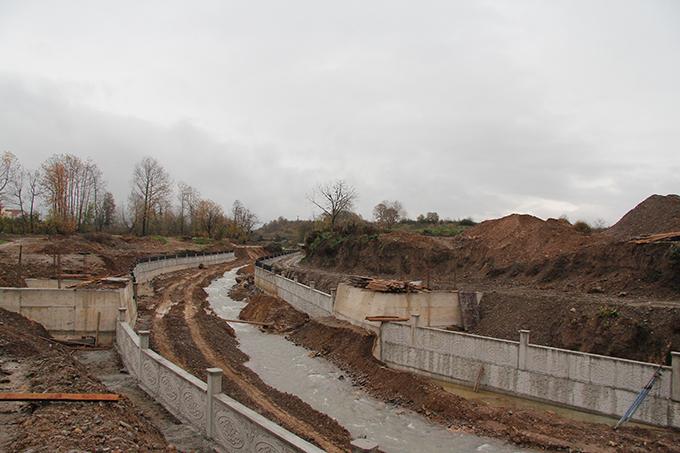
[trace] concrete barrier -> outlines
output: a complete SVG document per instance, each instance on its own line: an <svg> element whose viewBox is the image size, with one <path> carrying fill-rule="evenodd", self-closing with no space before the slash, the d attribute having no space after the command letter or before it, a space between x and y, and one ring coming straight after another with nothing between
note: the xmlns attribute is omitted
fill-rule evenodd
<svg viewBox="0 0 680 453"><path fill-rule="evenodd" d="M306 313L312 317L320 317L331 316L333 312L333 300L330 294L325 293L308 286L269 271L259 267L255 267L255 284L266 293L279 297L287 302L298 310Z"/></svg>
<svg viewBox="0 0 680 453"><path fill-rule="evenodd" d="M657 365L530 344L528 331L520 331L520 342L444 330L426 326L434 322L457 324L460 319L460 309L446 306L446 301L421 301L405 300L389 309L395 309L394 315L406 314L411 309L412 320L410 324L394 323L377 324L365 321L366 314L379 314L370 310L387 310L385 303L380 301L380 295L375 293L367 299L366 291L339 287L335 298L260 267L255 267L255 285L267 293L280 297L297 309L315 317L331 315L376 332L379 337L372 353L389 366L464 385L474 385L483 366L481 385L487 389L616 417L622 416L657 369ZM663 367L663 375L636 413L633 420L661 426L680 427L680 354L673 353L673 367ZM279 258L275 257L262 263L269 266ZM424 319L421 312L429 307L428 317Z"/></svg>
<svg viewBox="0 0 680 453"><path fill-rule="evenodd" d="M134 297L135 289L131 280L122 282L123 288L63 288L67 285L62 280L62 289L56 288L56 280L44 279L29 279L30 288L16 288L12 287L0 288L0 308L15 312L41 324L55 337L61 339L93 336L99 330L100 345L111 345L116 333L116 321L119 307L126 307L126 321L135 326L137 314L137 307ZM235 260L234 252L225 253L158 258L138 263L131 272L136 284L147 282L160 274L195 267L201 264L211 265ZM100 317L99 329L97 328L97 316L98 312Z"/></svg>
<svg viewBox="0 0 680 453"><path fill-rule="evenodd" d="M137 308L132 296L132 285L129 280L120 288L93 289L89 288L66 289L46 288L0 288L0 308L15 312L43 325L50 334L59 339L76 338L83 336L95 336L98 329L100 345L111 345L116 331L116 323L119 307L126 307L127 321L135 325ZM97 325L99 313L99 329Z"/></svg>
<svg viewBox="0 0 680 453"><path fill-rule="evenodd" d="M176 417L215 441L228 451L244 451L282 453L295 452L322 453L322 450L255 412L221 392L222 370L213 368L207 370L208 382L204 382L188 373L148 348L148 332L140 332L139 337L125 321L121 320L117 325L116 341L121 358L130 374L137 379L141 388ZM121 310L121 319L125 318L124 310Z"/></svg>
<svg viewBox="0 0 680 453"><path fill-rule="evenodd" d="M519 342L397 323L388 323L381 326L380 341L381 359L389 366L465 385L474 385L481 367L485 368L480 382L484 388L620 418L659 366L653 364L529 344L529 333L524 331ZM634 420L660 426L680 427L680 400L672 395L671 388L680 378L670 367L663 367L663 375L636 413ZM680 356L674 354L674 360L680 368Z"/></svg>
<svg viewBox="0 0 680 453"><path fill-rule="evenodd" d="M196 267L202 264L207 266L236 260L233 252L226 253L206 254L201 254L185 256L178 256L176 257L170 256L158 259L139 262L133 269L133 275L136 283L146 283L161 274Z"/></svg>
<svg viewBox="0 0 680 453"><path fill-rule="evenodd" d="M333 305L333 315L339 318L368 329L377 332L380 326L380 322L371 322L365 320L367 316L403 316L408 317L414 313L419 313L421 325L443 327L461 325L461 314L457 291L439 291L412 293L382 293L351 286L342 283L338 286Z"/></svg>

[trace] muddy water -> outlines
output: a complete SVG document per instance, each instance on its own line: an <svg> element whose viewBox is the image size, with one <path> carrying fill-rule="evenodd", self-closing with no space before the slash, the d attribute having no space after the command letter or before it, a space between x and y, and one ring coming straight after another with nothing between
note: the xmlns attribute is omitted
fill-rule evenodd
<svg viewBox="0 0 680 453"><path fill-rule="evenodd" d="M335 419L351 433L354 438L365 437L378 443L382 450L388 452L509 452L522 451L515 447L497 440L448 431L445 427L433 424L416 413L393 406L373 398L359 388L354 386L335 365L320 357L310 357L309 351L290 342L280 335L262 333L256 326L232 323L240 344L240 349L251 358L246 365L259 375L264 382L278 390L296 395L311 406ZM245 304L231 299L227 292L234 284L237 269L226 273L224 277L215 281L207 288L208 300L214 311L222 318L236 319Z"/></svg>

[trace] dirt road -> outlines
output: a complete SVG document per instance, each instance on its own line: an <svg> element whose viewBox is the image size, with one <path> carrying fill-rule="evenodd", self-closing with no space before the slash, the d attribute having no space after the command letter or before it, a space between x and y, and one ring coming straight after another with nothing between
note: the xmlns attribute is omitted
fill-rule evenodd
<svg viewBox="0 0 680 453"><path fill-rule="evenodd" d="M230 326L211 311L207 302L204 287L228 270L247 264L250 260L243 258L234 262L201 269L192 269L164 275L154 281L154 296L141 298L139 310L142 319L138 326L148 326L151 331L152 347L164 356L201 379L205 379L205 368L218 367L224 369L223 386L225 393L313 443L330 452L346 451L351 439L349 433L335 421L313 409L297 397L279 392L266 385L259 377L244 365L249 358L238 349L238 343Z"/></svg>

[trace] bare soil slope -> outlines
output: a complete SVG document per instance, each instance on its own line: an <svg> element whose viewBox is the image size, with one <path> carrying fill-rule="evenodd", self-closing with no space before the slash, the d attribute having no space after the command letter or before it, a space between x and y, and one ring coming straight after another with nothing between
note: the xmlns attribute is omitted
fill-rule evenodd
<svg viewBox="0 0 680 453"><path fill-rule="evenodd" d="M190 240L183 240L175 238L121 236L102 233L89 233L67 236L16 236L7 238L8 242L0 244L0 286L9 286L18 287L25 286L24 277L54 278L59 269L55 265L54 254L60 254L61 274L69 276L96 277L121 274L129 272L138 260L150 256L187 252L214 252L230 250L234 247L229 243L214 243L207 246L195 244ZM19 257L21 248L22 264L19 268Z"/></svg>
<svg viewBox="0 0 680 453"><path fill-rule="evenodd" d="M625 215L615 224L606 231L606 234L611 236L619 240L626 240L638 236L667 232L680 231L680 196L672 194L664 196L654 194L639 204Z"/></svg>
<svg viewBox="0 0 680 453"><path fill-rule="evenodd" d="M425 280L435 287L447 287L465 285L481 288L488 284L599 293L636 295L663 298L676 298L680 296L680 265L670 257L674 245L661 242L639 244L621 240L634 234L653 233L680 226L680 222L674 213L680 197L671 195L666 197L652 196L629 213L611 229L602 233L587 234L578 231L566 221L553 219L545 221L532 216L515 214L483 222L454 238L436 238L396 232L372 236L331 237L308 251L303 267L352 274L366 274Z"/></svg>
<svg viewBox="0 0 680 453"><path fill-rule="evenodd" d="M3 410L0 414L0 451L44 451L59 452L82 451L102 451L104 447L111 451L124 451L128 452L171 451L162 435L150 422L141 415L127 398L123 397L120 401L108 403L84 402L61 402L3 403ZM76 361L67 349L47 340L49 336L42 326L19 315L0 309L0 376L4 378L0 384L0 391L7 392L108 393L106 387L88 373L83 365Z"/></svg>

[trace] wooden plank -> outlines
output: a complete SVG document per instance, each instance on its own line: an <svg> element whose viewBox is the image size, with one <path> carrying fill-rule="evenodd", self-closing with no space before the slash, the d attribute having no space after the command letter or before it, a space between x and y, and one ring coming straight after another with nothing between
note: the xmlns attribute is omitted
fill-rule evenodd
<svg viewBox="0 0 680 453"><path fill-rule="evenodd" d="M257 325L262 326L270 326L274 323L259 322L253 321L249 321L237 319L223 319L224 321L234 323L240 323Z"/></svg>
<svg viewBox="0 0 680 453"><path fill-rule="evenodd" d="M407 317L393 316L389 316L385 315L387 316L368 316L364 318L368 321L381 322L402 322L407 321L411 318Z"/></svg>
<svg viewBox="0 0 680 453"><path fill-rule="evenodd" d="M120 395L116 394L104 394L82 393L0 393L0 401L96 401L117 401L120 399Z"/></svg>

